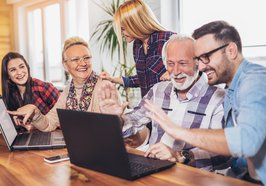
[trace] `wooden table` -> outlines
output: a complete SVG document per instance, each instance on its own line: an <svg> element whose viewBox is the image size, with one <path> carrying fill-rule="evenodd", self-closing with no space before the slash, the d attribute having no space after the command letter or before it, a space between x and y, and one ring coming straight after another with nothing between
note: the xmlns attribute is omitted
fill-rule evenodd
<svg viewBox="0 0 266 186"><path fill-rule="evenodd" d="M9 152L0 133L0 185L32 185L36 186L41 185L50 185L48 186L58 185L62 186L67 185L110 185L114 186L121 185L166 185L168 186L173 185L195 185L200 186L204 185L211 186L216 185L225 186L240 185L242 186L255 185L251 183L219 175L180 164L177 165L167 170L133 181L129 181L97 172L75 166L68 161L53 164L49 164L43 161L43 158L60 154L65 154L67 149L47 150L21 151Z"/></svg>

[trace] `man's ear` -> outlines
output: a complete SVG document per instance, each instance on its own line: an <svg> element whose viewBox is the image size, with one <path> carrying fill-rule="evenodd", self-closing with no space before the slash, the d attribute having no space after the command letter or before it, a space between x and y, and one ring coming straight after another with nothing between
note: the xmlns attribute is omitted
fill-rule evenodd
<svg viewBox="0 0 266 186"><path fill-rule="evenodd" d="M232 59L236 59L238 55L238 48L236 44L237 43L231 42L230 42L226 49L226 51L228 55L229 58Z"/></svg>

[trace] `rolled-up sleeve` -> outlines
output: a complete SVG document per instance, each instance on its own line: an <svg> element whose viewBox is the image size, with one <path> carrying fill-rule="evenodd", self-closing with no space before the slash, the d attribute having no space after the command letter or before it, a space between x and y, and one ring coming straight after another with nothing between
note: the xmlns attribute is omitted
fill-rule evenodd
<svg viewBox="0 0 266 186"><path fill-rule="evenodd" d="M252 76L246 76L240 83L239 89L234 94L236 100L231 104L234 104L231 114L235 121L235 127L225 128L225 135L228 145L230 151L233 156L244 157L252 157L256 155L262 146L265 140L266 136L266 117L265 113L266 105L266 87L264 82L266 77L266 74L257 72L257 74Z"/></svg>

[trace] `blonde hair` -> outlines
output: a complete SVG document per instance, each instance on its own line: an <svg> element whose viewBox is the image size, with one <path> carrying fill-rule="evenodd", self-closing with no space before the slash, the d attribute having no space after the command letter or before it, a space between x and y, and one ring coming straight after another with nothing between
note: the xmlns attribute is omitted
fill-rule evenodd
<svg viewBox="0 0 266 186"><path fill-rule="evenodd" d="M64 58L64 54L68 48L72 47L70 46L78 45L82 45L89 49L90 50L88 43L89 42L87 42L83 39L81 37L75 36L77 37L71 37L66 40L65 40L62 52L62 61L63 63L65 59Z"/></svg>
<svg viewBox="0 0 266 186"><path fill-rule="evenodd" d="M141 0L130 0L125 2L119 7L114 15L114 21L116 32L118 39L119 43L122 43L122 40L121 25L123 25L128 33L135 38L141 39L145 39L149 37L153 32L158 31L166 31L166 29L162 27L156 18L154 14L148 6L148 5Z"/></svg>
<svg viewBox="0 0 266 186"><path fill-rule="evenodd" d="M121 25L123 25L125 29L129 34L135 38L140 39L145 39L149 37L153 32L158 31L166 31L166 29L162 26L160 24L156 18L154 14L146 3L141 0L129 0L123 3L117 10L114 15L114 26L117 37L119 43L120 53L120 59L123 60L123 56L122 53L124 52L123 47Z"/></svg>
<svg viewBox="0 0 266 186"><path fill-rule="evenodd" d="M169 43L179 42L186 41L190 41L194 43L195 41L192 37L183 35L172 34L174 35L171 35L168 41L164 43L166 44L163 45L162 52L162 57L163 63L165 66L166 68L167 66L167 50Z"/></svg>

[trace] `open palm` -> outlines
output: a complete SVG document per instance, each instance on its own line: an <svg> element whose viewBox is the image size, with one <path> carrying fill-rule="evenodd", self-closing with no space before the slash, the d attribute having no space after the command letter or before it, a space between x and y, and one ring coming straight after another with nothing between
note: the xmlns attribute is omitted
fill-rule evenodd
<svg viewBox="0 0 266 186"><path fill-rule="evenodd" d="M102 113L111 114L122 115L128 103L121 103L120 99L119 98L118 93L115 87L115 85L110 82L106 81L106 82L102 84L100 91L98 95L100 110Z"/></svg>

